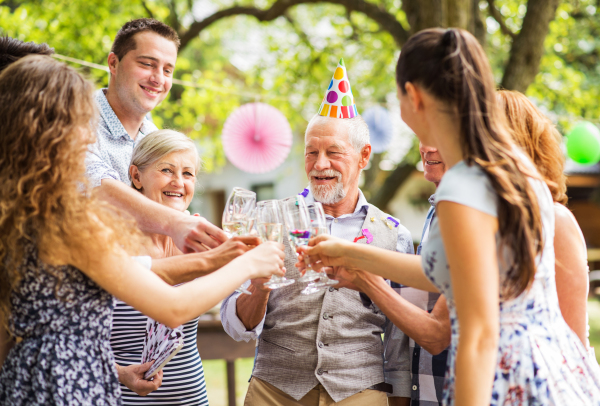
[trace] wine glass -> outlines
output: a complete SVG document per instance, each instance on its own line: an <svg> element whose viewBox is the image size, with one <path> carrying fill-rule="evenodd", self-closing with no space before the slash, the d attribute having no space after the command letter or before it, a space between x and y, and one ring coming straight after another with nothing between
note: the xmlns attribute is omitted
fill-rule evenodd
<svg viewBox="0 0 600 406"><path fill-rule="evenodd" d="M284 218L288 231L288 237L292 248L295 252L297 247L307 245L311 235L310 221L306 203L302 195L299 195L288 198L282 200L282 206ZM305 256L307 265L305 274L297 280L304 282L310 282L321 277L322 275L311 269L308 256Z"/></svg>
<svg viewBox="0 0 600 406"><path fill-rule="evenodd" d="M263 241L274 241L279 243L283 243L284 233L285 231L283 221L283 217L277 200L265 200L257 203L256 214L256 226L259 235ZM272 289L275 289L293 284L296 280L274 275L264 285Z"/></svg>
<svg viewBox="0 0 600 406"><path fill-rule="evenodd" d="M328 233L327 223L323 207L320 202L316 202L307 206L311 222L311 237L314 237ZM319 272L320 278L318 281L312 282L300 293L305 294L309 294L316 293L327 288L329 286L337 285L339 281L328 278L327 274L323 269Z"/></svg>
<svg viewBox="0 0 600 406"><path fill-rule="evenodd" d="M235 187L229 197L224 210L222 221L223 230L230 237L248 235L250 231L249 227L253 221L253 215L256 205L256 193L239 187ZM236 292L247 294L253 294L242 285Z"/></svg>

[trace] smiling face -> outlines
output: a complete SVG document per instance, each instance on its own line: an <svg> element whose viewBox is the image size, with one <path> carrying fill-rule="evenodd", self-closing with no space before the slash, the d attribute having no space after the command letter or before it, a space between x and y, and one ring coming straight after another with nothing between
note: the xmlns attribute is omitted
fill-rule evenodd
<svg viewBox="0 0 600 406"><path fill-rule="evenodd" d="M370 146L365 147L368 151L366 155L355 150L349 139L347 127L341 119L332 119L324 117L310 123L305 135L305 169L309 182L309 187L316 200L326 205L335 204L345 198L351 188L357 188L360 172L367 164L370 153Z"/></svg>
<svg viewBox="0 0 600 406"><path fill-rule="evenodd" d="M167 96L172 84L172 77L177 57L177 47L173 42L156 33L148 31L135 34L134 38L136 47L125 54L121 60L112 52L109 56L109 66L111 73L111 78L109 86L109 92L115 91L122 106L132 113L144 115L154 109Z"/></svg>
<svg viewBox="0 0 600 406"><path fill-rule="evenodd" d="M426 146L420 143L419 148L424 170L424 176L427 181L434 183L437 188L446 170L445 165L437 149L432 147Z"/></svg>
<svg viewBox="0 0 600 406"><path fill-rule="evenodd" d="M191 151L185 150L183 151L176 151L164 156L141 171L134 164L130 168L131 177L135 188L139 190L147 197L156 202L182 212L187 209L194 195L196 176L196 167L197 163L195 154Z"/></svg>

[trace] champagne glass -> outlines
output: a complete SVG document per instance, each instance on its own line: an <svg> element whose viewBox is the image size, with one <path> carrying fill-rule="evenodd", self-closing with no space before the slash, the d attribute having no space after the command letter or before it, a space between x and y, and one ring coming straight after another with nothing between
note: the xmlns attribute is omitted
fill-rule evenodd
<svg viewBox="0 0 600 406"><path fill-rule="evenodd" d="M256 193L239 187L235 187L229 197L224 210L222 221L223 229L228 237L248 235L250 231L248 226L253 222L252 217L256 204ZM246 294L252 294L243 285L235 291Z"/></svg>
<svg viewBox="0 0 600 406"><path fill-rule="evenodd" d="M258 202L256 210L256 225L259 235L263 241L274 241L279 243L283 243L284 233L283 215L282 214L277 200L267 200L265 201ZM264 285L272 289L275 289L293 284L296 280L274 275Z"/></svg>
<svg viewBox="0 0 600 406"><path fill-rule="evenodd" d="M295 252L298 247L307 245L311 235L309 214L307 208L306 203L301 195L297 195L289 198L283 199L282 204L284 218L288 231L288 237L292 248ZM305 274L297 280L304 282L310 282L321 277L321 275L310 268L310 263L307 255L305 261L307 265Z"/></svg>
<svg viewBox="0 0 600 406"><path fill-rule="evenodd" d="M328 234L327 222L322 204L320 202L316 202L307 206L311 222L311 237L315 237L324 234ZM329 286L337 285L339 281L328 278L327 273L323 270L319 272L320 278L318 281L310 283L301 293L304 294L309 294L316 293L327 288Z"/></svg>

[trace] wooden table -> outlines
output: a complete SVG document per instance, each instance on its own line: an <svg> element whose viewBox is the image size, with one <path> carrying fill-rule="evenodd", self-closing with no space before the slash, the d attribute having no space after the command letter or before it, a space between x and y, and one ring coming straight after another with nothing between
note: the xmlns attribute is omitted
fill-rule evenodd
<svg viewBox="0 0 600 406"><path fill-rule="evenodd" d="M226 360L227 372L227 382L228 406L236 406L235 375L235 365L234 361L239 358L245 358L254 357L255 353L255 341L247 342L238 342L232 339L224 330L218 316L210 319L199 320L198 328L197 343L201 358L205 360L222 359Z"/></svg>

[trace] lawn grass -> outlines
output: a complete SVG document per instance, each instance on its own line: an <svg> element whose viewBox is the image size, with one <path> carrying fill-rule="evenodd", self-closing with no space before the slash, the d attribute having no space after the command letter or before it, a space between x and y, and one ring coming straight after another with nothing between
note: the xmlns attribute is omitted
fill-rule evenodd
<svg viewBox="0 0 600 406"><path fill-rule="evenodd" d="M209 402L210 406L227 406L227 385L226 364L225 360L203 360L203 364ZM254 358L243 358L235 361L236 371L236 398L238 406L242 406L248 387L248 383L252 370Z"/></svg>

